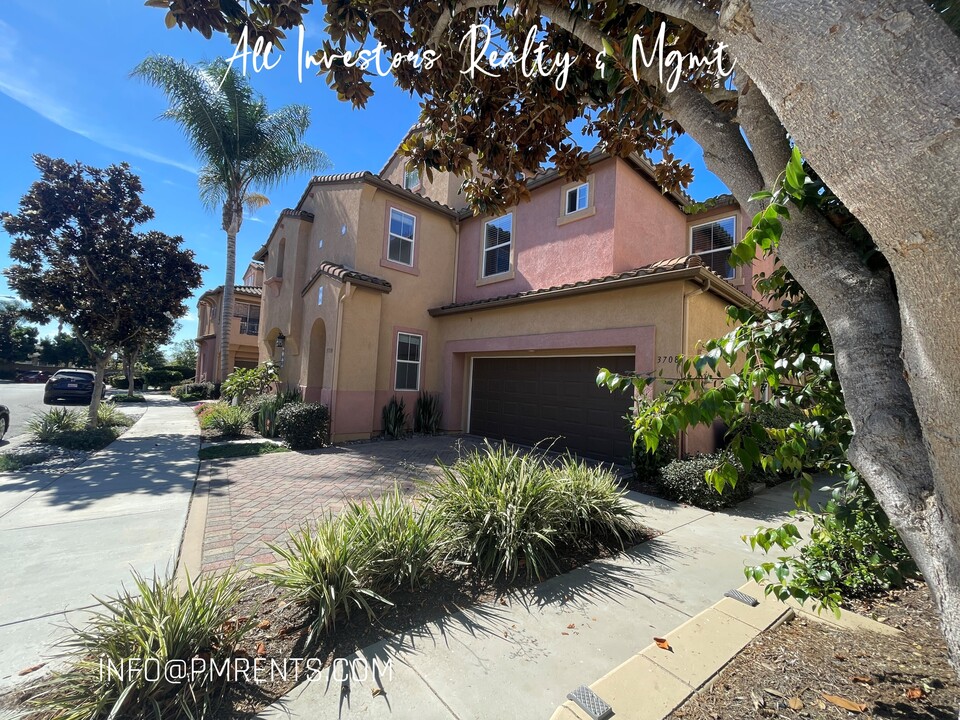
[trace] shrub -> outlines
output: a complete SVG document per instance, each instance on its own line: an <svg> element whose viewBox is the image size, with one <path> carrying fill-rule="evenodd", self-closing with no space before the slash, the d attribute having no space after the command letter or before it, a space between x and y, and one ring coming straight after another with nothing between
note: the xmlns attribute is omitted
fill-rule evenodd
<svg viewBox="0 0 960 720"><path fill-rule="evenodd" d="M61 720L86 720L94 718L210 717L228 683L227 674L212 671L191 673L176 683L146 680L146 673L126 672L129 668L164 667L171 661L181 661L190 666L201 658L221 668L228 663L233 650L253 627L249 620L238 622L231 617L241 591L231 573L218 577L204 576L193 581L185 591L180 591L173 578L148 580L135 574L133 591L123 590L117 597L102 601L86 627L75 630L64 644L73 661L66 671L56 673L30 702Z"/></svg>
<svg viewBox="0 0 960 720"><path fill-rule="evenodd" d="M49 442L69 450L94 451L104 448L119 437L120 431L113 427L99 427L65 431L54 436Z"/></svg>
<svg viewBox="0 0 960 720"><path fill-rule="evenodd" d="M368 560L369 582L378 592L391 591L404 586L412 590L423 586L436 564L443 529L438 514L426 504L416 508L404 498L396 486L393 491L375 500L360 503L352 502L339 519L350 527L350 538L364 546L364 555Z"/></svg>
<svg viewBox="0 0 960 720"><path fill-rule="evenodd" d="M671 462L677 459L677 446L675 438L665 436L660 438L657 449L652 453L647 451L646 446L642 438L633 446L632 459L632 467L634 476L637 481L656 482L661 469Z"/></svg>
<svg viewBox="0 0 960 720"><path fill-rule="evenodd" d="M161 368L159 369L151 369L144 373L144 381L146 386L158 388L162 390L170 390L175 384L180 382L184 379L184 375L180 371Z"/></svg>
<svg viewBox="0 0 960 720"><path fill-rule="evenodd" d="M279 381L279 374L277 366L271 362L267 362L254 368L237 368L222 382L221 392L224 398L232 400L236 398L241 401L252 395L263 394L269 386Z"/></svg>
<svg viewBox="0 0 960 720"><path fill-rule="evenodd" d="M387 436L397 439L401 438L404 434L407 421L406 417L405 404L402 398L398 400L395 395L384 407L382 411L382 415L383 433Z"/></svg>
<svg viewBox="0 0 960 720"><path fill-rule="evenodd" d="M358 525L339 521L334 517L326 517L313 527L305 526L296 531L284 545L267 545L282 561L261 572L262 576L276 586L291 591L294 600L309 605L315 615L310 638L316 631L334 627L338 616L343 613L348 619L354 610L363 610L371 620L376 616L371 602L390 604L370 587L370 546L356 540L360 532Z"/></svg>
<svg viewBox="0 0 960 720"><path fill-rule="evenodd" d="M47 460L51 456L46 452L30 452L18 453L17 452L0 454L0 472L13 472L21 469Z"/></svg>
<svg viewBox="0 0 960 720"><path fill-rule="evenodd" d="M559 481L559 490L563 495L563 517L566 521L563 541L571 545L576 545L584 541L597 543L604 546L623 548L627 543L639 539L641 528L636 518L624 500L624 491L619 487L616 475L610 469L589 465L584 461L567 455L554 468Z"/></svg>
<svg viewBox="0 0 960 720"><path fill-rule="evenodd" d="M98 426L103 427L128 427L132 425L134 421L124 413L111 402L101 402L98 407Z"/></svg>
<svg viewBox="0 0 960 720"><path fill-rule="evenodd" d="M442 420L442 412L439 395L421 392L416 400L414 411L414 432L434 435L439 432Z"/></svg>
<svg viewBox="0 0 960 720"><path fill-rule="evenodd" d="M550 472L541 460L505 446L495 447L488 443L483 450L468 453L450 467L441 465L442 477L424 490L427 501L435 507L448 534L447 541L452 552L474 564L482 574L513 579L524 569L528 577L543 577L556 568L556 540L563 522L560 517L561 500Z"/></svg>
<svg viewBox="0 0 960 720"><path fill-rule="evenodd" d="M218 414L228 407L226 403L218 401L216 402L203 403L193 408L202 429L213 429L212 423L214 415Z"/></svg>
<svg viewBox="0 0 960 720"><path fill-rule="evenodd" d="M523 569L528 578L542 578L557 568L557 558L564 553L577 553L585 542L622 548L625 543L638 538L640 527L627 505L613 473L567 457L555 465L541 455L487 443L484 448L470 452L449 467L441 465L443 476L437 483L423 487L424 499L437 510L446 533L445 543L451 553L472 563L483 574L514 579Z"/></svg>
<svg viewBox="0 0 960 720"><path fill-rule="evenodd" d="M202 428L216 430L222 435L228 437L236 437L242 435L244 430L250 426L250 417L245 407L219 404L212 410L202 415L200 422Z"/></svg>
<svg viewBox="0 0 960 720"><path fill-rule="evenodd" d="M112 375L108 380L108 384L115 389L128 389L128 382L126 376L123 374ZM134 390L144 390L144 378L134 376Z"/></svg>
<svg viewBox="0 0 960 720"><path fill-rule="evenodd" d="M256 443L232 443L215 445L202 448L199 452L199 460L205 460L255 456L276 453L289 452L289 448L267 441Z"/></svg>
<svg viewBox="0 0 960 720"><path fill-rule="evenodd" d="M255 396L249 400L245 404L249 411L255 430L265 437L277 437L277 416L281 408L287 404L303 401L299 389L277 393L267 393Z"/></svg>
<svg viewBox="0 0 960 720"><path fill-rule="evenodd" d="M161 369L178 372L181 376L181 380L192 381L195 377L195 367L186 365L169 364L171 365L166 365Z"/></svg>
<svg viewBox="0 0 960 720"><path fill-rule="evenodd" d="M327 407L321 404L293 402L285 404L277 413L277 431L292 449L311 449L323 447L329 443L329 412Z"/></svg>
<svg viewBox="0 0 960 720"><path fill-rule="evenodd" d="M142 403L146 402L146 398L140 394L129 395L123 394L118 394L111 396L110 401L116 403Z"/></svg>
<svg viewBox="0 0 960 720"><path fill-rule="evenodd" d="M179 399L183 401L191 401L201 399L215 399L219 397L215 383L205 382L184 382L171 388L171 394Z"/></svg>
<svg viewBox="0 0 960 720"><path fill-rule="evenodd" d="M27 428L37 441L44 443L52 442L57 436L64 432L81 430L85 426L86 420L85 415L78 411L64 408L54 408L43 413L35 415L27 424Z"/></svg>
<svg viewBox="0 0 960 720"><path fill-rule="evenodd" d="M752 492L749 481L742 477L734 486L726 485L722 493L718 492L713 484L706 482L705 474L725 461L738 465L731 454L717 453L711 455L699 455L683 460L675 460L662 468L657 478L658 491L666 499L690 504L713 511L734 505L750 496Z"/></svg>

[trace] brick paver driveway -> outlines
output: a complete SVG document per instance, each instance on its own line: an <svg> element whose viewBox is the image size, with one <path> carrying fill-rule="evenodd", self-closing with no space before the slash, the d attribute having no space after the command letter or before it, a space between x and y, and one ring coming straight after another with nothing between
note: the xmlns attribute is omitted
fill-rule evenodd
<svg viewBox="0 0 960 720"><path fill-rule="evenodd" d="M430 478L440 471L435 463L438 458L448 464L455 460L461 449L475 447L480 443L476 439L442 436L364 443L315 451L281 453L245 458L204 461L202 471L209 483L209 496L201 566L204 571L218 571L235 564L241 567L274 559L265 543L285 540L290 530L327 512L340 512L348 502L378 496L398 483L404 492L412 493L416 480Z"/></svg>

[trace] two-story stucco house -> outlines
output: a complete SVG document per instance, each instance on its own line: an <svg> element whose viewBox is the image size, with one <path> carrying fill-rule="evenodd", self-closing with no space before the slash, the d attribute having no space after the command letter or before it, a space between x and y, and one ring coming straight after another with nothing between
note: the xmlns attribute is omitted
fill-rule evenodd
<svg viewBox="0 0 960 720"><path fill-rule="evenodd" d="M252 261L243 276L243 284L235 286L234 305L229 348L229 367L255 368L259 360L259 345L258 341L263 275L263 263ZM219 380L219 332L223 285L202 294L198 301L198 332L196 341L198 346L196 376L198 381Z"/></svg>
<svg viewBox="0 0 960 720"><path fill-rule="evenodd" d="M295 208L283 211L263 247L254 255L264 268L259 340L261 361L283 359L282 380L302 388L306 399L330 405L334 440L368 438L381 432L381 408L396 394L412 409L420 390L441 395L444 429L531 444L547 439L586 456L622 460L630 450L624 417L631 399L595 387L597 368L672 375L677 353L692 353L700 341L726 333L726 305L752 303L751 268L733 270L726 261L735 238L742 236L748 220L733 202L720 202L709 211L689 217L681 209L691 201L678 194L663 194L654 184L649 164L639 156L625 160L594 152L586 182L571 182L548 170L529 180L530 199L498 216L474 216L464 208L457 178L438 172L431 183L406 170L403 158L395 154L379 174L362 172L313 178ZM687 450L711 446L712 438L707 432L686 437Z"/></svg>

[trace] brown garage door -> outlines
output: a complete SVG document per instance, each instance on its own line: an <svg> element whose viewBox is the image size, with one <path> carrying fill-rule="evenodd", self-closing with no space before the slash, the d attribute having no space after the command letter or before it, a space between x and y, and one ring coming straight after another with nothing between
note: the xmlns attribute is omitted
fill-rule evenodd
<svg viewBox="0 0 960 720"><path fill-rule="evenodd" d="M635 365L633 356L589 357L474 358L473 365L470 430L474 434L531 445L549 438L560 438L553 447L558 450L568 449L582 456L617 462L627 462L630 445L626 423L623 418L629 408L629 396L597 387L595 380L599 367L617 371L633 370Z"/></svg>

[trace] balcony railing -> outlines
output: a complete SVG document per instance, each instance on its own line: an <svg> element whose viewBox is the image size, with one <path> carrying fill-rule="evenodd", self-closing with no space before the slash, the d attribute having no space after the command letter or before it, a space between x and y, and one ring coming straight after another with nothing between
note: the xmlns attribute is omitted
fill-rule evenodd
<svg viewBox="0 0 960 720"><path fill-rule="evenodd" d="M239 329L240 334L257 336L259 328L259 320L247 320L240 318Z"/></svg>

